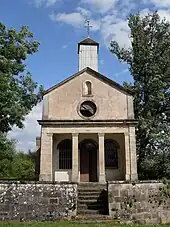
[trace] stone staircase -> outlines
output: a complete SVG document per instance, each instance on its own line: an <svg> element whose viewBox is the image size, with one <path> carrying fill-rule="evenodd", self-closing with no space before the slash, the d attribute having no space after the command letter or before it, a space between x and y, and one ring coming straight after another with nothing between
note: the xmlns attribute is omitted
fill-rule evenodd
<svg viewBox="0 0 170 227"><path fill-rule="evenodd" d="M80 219L84 219L89 220L87 219L95 220L104 219L108 217L108 199L107 186L106 184L92 183L82 183L78 185L78 193L77 210L77 214Z"/></svg>

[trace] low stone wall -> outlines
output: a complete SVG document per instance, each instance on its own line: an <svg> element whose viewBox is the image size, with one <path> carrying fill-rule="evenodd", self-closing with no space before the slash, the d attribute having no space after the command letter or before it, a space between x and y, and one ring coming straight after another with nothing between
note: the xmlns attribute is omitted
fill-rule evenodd
<svg viewBox="0 0 170 227"><path fill-rule="evenodd" d="M0 221L20 220L21 221L37 220L41 221L50 220L54 220L66 218L69 218L76 215L77 207L77 184L61 183L54 183L56 184L48 183L28 183L24 184L20 183L6 183L0 182Z"/></svg>
<svg viewBox="0 0 170 227"><path fill-rule="evenodd" d="M127 183L109 182L108 187L109 212L111 218L120 220L124 222L129 222L145 224L164 223L170 223L170 188L168 184L159 183L155 182L145 183L144 182L140 183Z"/></svg>

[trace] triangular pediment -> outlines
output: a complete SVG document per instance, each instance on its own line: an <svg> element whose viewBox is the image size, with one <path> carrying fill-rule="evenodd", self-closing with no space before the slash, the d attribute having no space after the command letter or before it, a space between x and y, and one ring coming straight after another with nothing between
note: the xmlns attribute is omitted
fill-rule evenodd
<svg viewBox="0 0 170 227"><path fill-rule="evenodd" d="M57 84L46 90L44 94L47 94L67 83L77 77L81 75L85 72L86 72L92 76L107 84L115 89L119 90L121 92L129 95L133 95L132 92L116 82L103 75L88 67L76 73L64 80Z"/></svg>

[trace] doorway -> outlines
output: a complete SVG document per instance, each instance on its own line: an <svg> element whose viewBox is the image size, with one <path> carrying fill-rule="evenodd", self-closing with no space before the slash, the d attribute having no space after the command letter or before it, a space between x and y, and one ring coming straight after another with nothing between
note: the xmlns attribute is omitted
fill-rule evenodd
<svg viewBox="0 0 170 227"><path fill-rule="evenodd" d="M95 141L91 140L83 140L80 144L80 181L83 182L97 182L97 145Z"/></svg>

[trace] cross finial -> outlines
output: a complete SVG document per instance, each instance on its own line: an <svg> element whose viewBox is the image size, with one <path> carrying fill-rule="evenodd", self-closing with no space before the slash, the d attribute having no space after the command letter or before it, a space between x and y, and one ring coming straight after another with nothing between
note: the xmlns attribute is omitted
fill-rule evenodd
<svg viewBox="0 0 170 227"><path fill-rule="evenodd" d="M88 38L90 35L90 28L92 28L92 26L90 24L90 20L87 19L86 22L87 25L84 27L87 28Z"/></svg>

